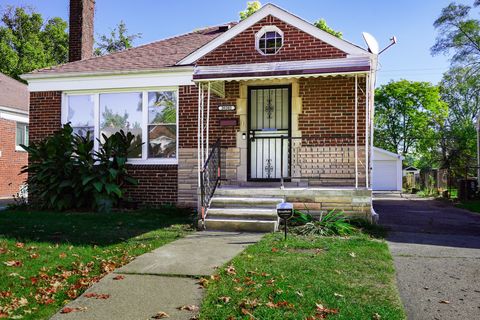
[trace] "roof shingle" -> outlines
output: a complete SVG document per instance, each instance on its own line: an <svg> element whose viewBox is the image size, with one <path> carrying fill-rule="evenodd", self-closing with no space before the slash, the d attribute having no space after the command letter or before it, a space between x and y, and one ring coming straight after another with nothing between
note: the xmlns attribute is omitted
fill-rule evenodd
<svg viewBox="0 0 480 320"><path fill-rule="evenodd" d="M29 111L29 94L27 85L5 75L0 72L0 107L7 107L24 111Z"/></svg>
<svg viewBox="0 0 480 320"><path fill-rule="evenodd" d="M69 63L33 71L31 74L45 74L87 72L136 71L158 69L174 66L179 61L186 56L204 45L226 31L216 26L196 31L143 45L120 52ZM233 22L227 25L233 25Z"/></svg>

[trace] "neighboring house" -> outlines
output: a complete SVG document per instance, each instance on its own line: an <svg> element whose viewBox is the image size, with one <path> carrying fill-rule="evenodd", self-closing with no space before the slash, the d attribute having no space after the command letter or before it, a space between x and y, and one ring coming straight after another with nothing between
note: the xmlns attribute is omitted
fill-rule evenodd
<svg viewBox="0 0 480 320"><path fill-rule="evenodd" d="M419 176L420 174L420 169L417 168L413 166L405 166L403 169L403 175L404 177L410 175Z"/></svg>
<svg viewBox="0 0 480 320"><path fill-rule="evenodd" d="M374 146L373 151L372 182L372 189L375 191L402 191L402 162L404 157L399 154L397 154Z"/></svg>
<svg viewBox="0 0 480 320"><path fill-rule="evenodd" d="M197 207L208 228L269 230L278 225L274 207L279 200L293 202L296 208L315 210L343 209L347 214L370 218L371 212L371 184L370 177L373 95L377 57L360 47L331 35L275 5L268 4L243 21L203 29L101 57L92 57L93 29L93 0L71 0L70 21L70 43L72 62L23 75L28 82L31 93L30 133L32 142L42 139L59 129L63 123L70 122L79 134L90 130L95 137L122 129L132 132L145 143L130 159L130 173L139 179L139 184L129 189L129 197L144 204L155 205L170 203L188 207ZM123 119L123 123L114 125L113 116Z"/></svg>
<svg viewBox="0 0 480 320"><path fill-rule="evenodd" d="M27 154L20 146L20 144L28 145L28 125L29 93L26 85L5 75L0 72L0 199L5 198L11 198L19 192L20 187L26 179L26 175L19 175L22 167L28 164L28 158Z"/></svg>

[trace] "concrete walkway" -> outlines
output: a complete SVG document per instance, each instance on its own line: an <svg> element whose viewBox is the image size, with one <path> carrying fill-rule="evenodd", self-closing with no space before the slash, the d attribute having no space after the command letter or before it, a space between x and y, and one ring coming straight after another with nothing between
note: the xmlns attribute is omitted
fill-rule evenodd
<svg viewBox="0 0 480 320"><path fill-rule="evenodd" d="M480 214L474 214L465 210L454 208L450 204L435 200L390 199L374 200L374 208L380 216L379 222L391 229L388 240L388 244L394 259L396 270L398 287L409 319L430 320L457 319L468 320L480 319Z"/></svg>
<svg viewBox="0 0 480 320"><path fill-rule="evenodd" d="M72 308L86 308L85 311L73 312L66 314L58 313L51 318L65 320L75 319L88 320L94 319L98 320L117 319L115 320L150 319L160 311L166 312L170 316L168 319L188 320L195 316L197 312L176 309L185 305L192 305L199 306L203 295L203 291L198 284L198 277L211 275L216 272L216 268L226 263L242 251L249 245L258 242L264 234L224 232L198 232L182 239L175 241L139 257L127 265L110 274L89 289L80 297L65 307ZM109 299L98 299L84 297L87 293L106 294L110 295ZM124 277L121 281L113 279L120 275Z"/></svg>

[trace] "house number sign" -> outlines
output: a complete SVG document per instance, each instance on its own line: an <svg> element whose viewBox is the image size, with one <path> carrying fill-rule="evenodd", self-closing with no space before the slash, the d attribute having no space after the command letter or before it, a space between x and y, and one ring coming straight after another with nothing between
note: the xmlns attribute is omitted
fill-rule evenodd
<svg viewBox="0 0 480 320"><path fill-rule="evenodd" d="M219 107L218 105L218 110L221 111L235 111L236 108L235 105L220 105Z"/></svg>

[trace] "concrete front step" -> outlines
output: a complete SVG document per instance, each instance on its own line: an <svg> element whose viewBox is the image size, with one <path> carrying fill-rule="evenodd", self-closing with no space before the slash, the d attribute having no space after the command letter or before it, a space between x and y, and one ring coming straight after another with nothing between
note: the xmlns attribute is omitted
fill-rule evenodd
<svg viewBox="0 0 480 320"><path fill-rule="evenodd" d="M274 220L278 220L276 209L258 208L209 208L207 218L223 219L238 220L268 220L266 221Z"/></svg>
<svg viewBox="0 0 480 320"><path fill-rule="evenodd" d="M210 217L207 217L205 221L205 226L206 230L232 231L257 232L275 232L278 228L278 221L253 220L235 219L236 220L228 219L218 219Z"/></svg>
<svg viewBox="0 0 480 320"><path fill-rule="evenodd" d="M212 208L253 208L276 208L276 205L284 202L284 198L258 197L250 197L216 196L212 198L210 206Z"/></svg>

